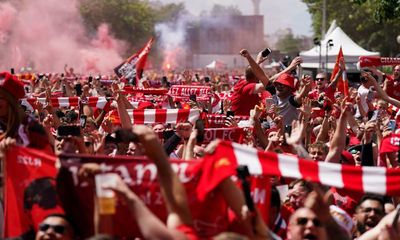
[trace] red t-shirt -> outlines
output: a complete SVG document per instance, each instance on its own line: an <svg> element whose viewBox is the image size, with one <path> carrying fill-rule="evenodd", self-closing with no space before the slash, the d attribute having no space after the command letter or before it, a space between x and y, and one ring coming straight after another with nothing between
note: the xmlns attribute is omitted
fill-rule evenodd
<svg viewBox="0 0 400 240"><path fill-rule="evenodd" d="M391 97L397 99L395 100L400 100L400 81L396 81L392 79L388 78L385 80L388 81L388 88L386 90L387 94Z"/></svg>
<svg viewBox="0 0 400 240"><path fill-rule="evenodd" d="M335 101L334 97L335 89L332 87L328 87L330 86L326 87L325 88L323 91L328 98L333 102ZM320 94L317 89L315 89L310 92L309 91L308 97L312 100L318 100Z"/></svg>
<svg viewBox="0 0 400 240"><path fill-rule="evenodd" d="M235 115L244 115L249 116L250 114L250 110L252 110L253 109L255 105L259 104L259 103L261 99L258 94L253 94L256 84L257 83L253 83L246 81L248 80L240 80L234 87L233 93L231 99L230 99L232 104L231 109L231 110L235 112Z"/></svg>
<svg viewBox="0 0 400 240"><path fill-rule="evenodd" d="M184 234L188 238L186 239L192 240L196 240L200 239L196 231L192 226L183 224L176 227L176 229Z"/></svg>

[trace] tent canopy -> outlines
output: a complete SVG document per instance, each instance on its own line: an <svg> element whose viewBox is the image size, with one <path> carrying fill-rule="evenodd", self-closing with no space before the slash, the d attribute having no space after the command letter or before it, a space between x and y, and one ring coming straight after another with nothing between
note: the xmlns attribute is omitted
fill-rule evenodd
<svg viewBox="0 0 400 240"><path fill-rule="evenodd" d="M358 60L359 56L379 56L379 52L374 52L368 51L364 49L358 45L349 37L343 31L340 27L337 27L332 30L332 25L330 29L326 35L324 40L321 40L321 44L307 51L300 52L300 56L302 57L304 62L302 66L306 68L318 68L320 55L321 55L321 62L323 66L326 61L326 56L328 56L328 68L332 69L336 60L337 55L341 46L342 48L347 69L356 69L356 64ZM331 42L333 46L326 48L327 44L329 40L333 40Z"/></svg>

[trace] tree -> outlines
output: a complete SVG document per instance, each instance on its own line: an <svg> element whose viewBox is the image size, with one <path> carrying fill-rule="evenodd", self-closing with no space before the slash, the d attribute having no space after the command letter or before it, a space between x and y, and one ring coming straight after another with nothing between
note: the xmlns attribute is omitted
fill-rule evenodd
<svg viewBox="0 0 400 240"><path fill-rule="evenodd" d="M241 11L240 10L237 6L225 6L218 4L214 4L214 5L210 12L210 16L214 17L223 16L229 16L242 15Z"/></svg>
<svg viewBox="0 0 400 240"><path fill-rule="evenodd" d="M124 40L129 43L129 50L126 55L132 54L132 52L143 47L148 40L155 35L155 24L159 22L174 21L178 19L179 14L184 11L184 6L182 3L178 4L171 4L163 5L159 3L152 5L147 1L139 0L80 0L80 9L86 28L90 31L94 32L100 24L105 23L110 24L112 32L118 39Z"/></svg>
<svg viewBox="0 0 400 240"><path fill-rule="evenodd" d="M297 38L295 38L291 30L289 30L287 34L284 35L278 40L277 45L277 49L278 49L283 52L288 54L297 53L301 50L301 40Z"/></svg>
<svg viewBox="0 0 400 240"><path fill-rule="evenodd" d="M400 23L398 14L399 8L398 0L365 0L339 1L327 0L327 18L328 22L332 21L336 19L339 26L356 42L363 47L369 50L378 51L384 56L393 56L400 52L400 45L395 41L398 34L397 29L400 29ZM312 16L313 28L316 36L321 38L320 31L322 23L322 0L301 0L308 5L308 10ZM397 1L397 4L390 4Z"/></svg>

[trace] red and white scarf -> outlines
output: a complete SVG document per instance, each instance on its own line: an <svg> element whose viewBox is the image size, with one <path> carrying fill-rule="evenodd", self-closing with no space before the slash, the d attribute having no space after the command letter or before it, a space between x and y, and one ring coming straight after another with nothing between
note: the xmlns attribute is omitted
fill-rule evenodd
<svg viewBox="0 0 400 240"><path fill-rule="evenodd" d="M200 110L196 109L153 109L135 110L129 109L128 112L133 124L153 124L157 123L170 124L175 124L188 121L193 123L199 118L200 114ZM118 111L114 110L108 114L105 118L111 120L112 123L117 125L121 123L118 115Z"/></svg>
<svg viewBox="0 0 400 240"><path fill-rule="evenodd" d="M57 98L50 98L51 103L53 107L78 107L81 100L79 97L59 97ZM107 102L107 101L106 97L89 97L84 101L91 107L102 109L106 106ZM29 98L27 99L22 99L21 101L22 105L25 105L29 110L34 109L35 109L36 102L39 102L44 105L46 104L46 98Z"/></svg>
<svg viewBox="0 0 400 240"><path fill-rule="evenodd" d="M360 167L323 162L317 162L301 159L294 155L278 154L270 152L257 151L257 149L235 143L227 142L221 142L217 147L212 155L207 156L203 164L203 173L198 186L203 190L198 194L201 199L225 178L236 174L236 167L239 165L247 165L251 175L262 175L279 176L298 179L304 179L329 186L365 193L370 193L393 196L400 196L400 169L390 169L382 167Z"/></svg>

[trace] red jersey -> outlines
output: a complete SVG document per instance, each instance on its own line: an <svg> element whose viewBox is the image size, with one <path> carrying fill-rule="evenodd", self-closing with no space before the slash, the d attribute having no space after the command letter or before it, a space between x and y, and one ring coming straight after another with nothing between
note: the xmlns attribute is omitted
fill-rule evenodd
<svg viewBox="0 0 400 240"><path fill-rule="evenodd" d="M388 86L386 90L387 94L391 97L397 99L395 100L400 100L400 81L396 81L392 79L388 78L385 80L389 82L387 84Z"/></svg>
<svg viewBox="0 0 400 240"><path fill-rule="evenodd" d="M330 86L324 88L323 93L325 93L325 97L326 96L333 102L335 102L334 93L335 93L335 89L332 87L328 87ZM320 93L317 89L315 89L310 92L309 91L308 97L312 100L318 100Z"/></svg>
<svg viewBox="0 0 400 240"><path fill-rule="evenodd" d="M250 114L250 110L251 110L259 103L261 99L258 94L253 94L256 84L257 83L253 83L246 81L248 80L240 80L234 87L233 93L231 99L231 110L235 112L235 115L244 115L249 116Z"/></svg>

